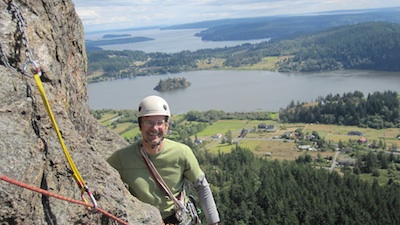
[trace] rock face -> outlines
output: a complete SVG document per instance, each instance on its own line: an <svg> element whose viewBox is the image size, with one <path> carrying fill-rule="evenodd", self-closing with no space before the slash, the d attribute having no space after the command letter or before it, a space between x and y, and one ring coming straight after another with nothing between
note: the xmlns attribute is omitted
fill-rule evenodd
<svg viewBox="0 0 400 225"><path fill-rule="evenodd" d="M69 0L0 0L0 102L0 176L6 176L22 182L72 199L81 200L81 194L62 149L34 79L22 73L25 64L30 57L44 73L41 77L46 95L68 151L82 177L96 198L100 208L131 224L161 224L161 219L157 209L134 198L125 187L118 174L105 160L112 152L127 144L123 139L100 124L89 113L86 75L87 69L87 62L82 23L74 10L74 4ZM44 195L0 180L0 224L118 224L115 220L99 212L89 210L84 206ZM31 62L26 68L26 74L30 74L34 66Z"/></svg>

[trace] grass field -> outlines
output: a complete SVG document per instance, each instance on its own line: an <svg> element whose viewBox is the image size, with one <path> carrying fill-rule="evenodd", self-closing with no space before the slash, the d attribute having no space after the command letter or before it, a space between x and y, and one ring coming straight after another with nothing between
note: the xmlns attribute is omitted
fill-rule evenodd
<svg viewBox="0 0 400 225"><path fill-rule="evenodd" d="M267 56L269 57L264 57L261 61L261 62L250 65L246 65L235 68L235 69L242 70L266 70L275 71L277 68L276 63L280 60L282 60L282 58L274 56ZM209 69L232 69L232 68L224 66L224 59L212 58L214 59L201 60L197 63L197 67L202 70Z"/></svg>
<svg viewBox="0 0 400 225"><path fill-rule="evenodd" d="M279 57L269 56L271 57L264 57L261 62L247 66L241 66L240 69L249 70L277 70L276 63L279 59Z"/></svg>
<svg viewBox="0 0 400 225"><path fill-rule="evenodd" d="M131 138L136 136L136 135L140 134L139 128L137 127L134 129L132 129L121 134L121 136L127 139L131 139Z"/></svg>
<svg viewBox="0 0 400 225"><path fill-rule="evenodd" d="M116 118L119 115L116 113L108 113L104 115L103 116L100 120L97 120L104 125L108 125L112 119Z"/></svg>
<svg viewBox="0 0 400 225"><path fill-rule="evenodd" d="M125 122L126 123L121 123L117 124L115 128L113 128L113 131L121 135L122 134L127 131L130 127L131 127L135 125L133 123Z"/></svg>
<svg viewBox="0 0 400 225"><path fill-rule="evenodd" d="M245 127L248 122L247 121L237 120L223 120L225 121L220 121L216 122L197 134L198 137L207 137L212 136L219 133L223 135L230 130L234 133L240 134L238 133Z"/></svg>
<svg viewBox="0 0 400 225"><path fill-rule="evenodd" d="M297 150L297 145L293 142L275 138L281 136L286 132L293 132L298 129L302 129L303 133L310 134L315 130L323 138L327 141L331 141L335 143L342 141L346 142L350 139L354 140L358 140L361 136L350 136L346 134L351 131L359 131L363 133L368 141L383 139L388 146L394 145L400 147L400 141L396 138L400 133L400 129L394 128L378 130L367 128L361 128L349 126L344 126L317 124L306 124L302 123L294 124L280 124L273 120L267 121L233 120L221 120L210 125L204 130L196 134L197 138L203 140L207 143L206 148L213 152L228 152L236 145L221 144L221 138L212 138L213 135L220 134L223 136L230 130L232 133L233 141L237 143L239 146L248 148L253 150L256 155L264 156L268 153L270 159L285 160L293 160L306 152ZM98 121L107 126L113 131L128 139L133 137L140 133L136 124L130 123L121 123L114 126L110 126L110 121L117 117L117 113L110 114L106 114ZM257 131L257 127L260 123L271 124L277 128L275 132ZM244 139L237 138L243 129L250 130ZM334 152L319 152L320 156L332 156ZM182 119L182 115L173 115L172 120L178 120ZM310 151L306 153L316 158L318 153ZM128 127L135 127L128 130Z"/></svg>
<svg viewBox="0 0 400 225"><path fill-rule="evenodd" d="M340 140L345 142L350 139L354 140L358 140L361 136L350 136L346 134L351 131L359 131L363 133L368 140L375 140L384 139L388 146L393 145L400 146L400 141L396 138L400 131L399 129L392 128L390 129L378 130L367 128L362 128L347 126L326 125L314 124L279 124L275 121L247 121L235 120L231 121L218 121L208 127L203 131L197 134L197 138L208 141L206 147L212 152L228 152L236 145L221 144L221 139L212 138L210 137L218 133L224 135L228 130L232 131L233 137L239 146L246 147L253 150L256 155L265 156L268 152L269 158L280 160L293 160L306 152L304 151L299 151L295 142L285 141L281 139L274 139L274 137L281 136L286 132L293 132L298 129L302 129L303 133L310 134L315 130L323 138L328 141L332 141L336 143ZM274 132L256 131L258 123L273 124L278 129ZM323 152L307 151L308 154L315 158L319 153L322 157L333 156L335 152ZM247 129L251 130L244 139L236 139L242 129Z"/></svg>
<svg viewBox="0 0 400 225"><path fill-rule="evenodd" d="M203 140L205 144L205 148L214 153L228 153L237 145L252 150L255 155L273 160L277 160L281 161L286 160L292 161L302 155L307 154L314 158L320 157L325 158L334 156L335 152L329 151L325 152L315 151L300 151L293 140L285 140L280 138L285 132L293 132L300 128L304 134L310 134L314 131L318 132L319 136L323 138L327 141L331 141L337 143L340 141L346 142L350 139L354 140L358 140L361 136L350 136L346 134L351 131L357 131L362 132L368 141L383 139L386 143L387 147L394 145L400 148L400 140L396 139L400 133L400 129L394 128L379 130L348 126L344 126L317 124L306 124L302 123L294 124L278 124L275 120L265 121L235 120L220 120L210 125L204 130L196 134L197 138ZM104 114L104 116L98 121L123 137L130 140L140 133L137 124L131 123L110 124L119 117L117 113ZM361 178L371 182L376 178L380 184L384 184L388 182L389 178L388 170L379 170L380 176L375 178L370 174L360 174ZM212 136L220 133L223 137L229 130L232 132L233 144L222 143L222 138L213 138ZM276 129L275 132L268 132L256 129L260 123L264 123L268 125L274 125ZM243 128L250 131L244 138L237 138L241 132ZM317 163L316 167L330 167L330 162ZM171 120L180 121L183 119L183 115L173 115ZM342 158L348 158L348 155L340 154L338 160ZM340 168L338 167L334 169L340 173ZM368 151L358 153L368 154ZM279 116L276 112L273 116Z"/></svg>
<svg viewBox="0 0 400 225"><path fill-rule="evenodd" d="M396 136L400 134L400 129L396 128L391 128L379 130L368 128L361 128L353 126L338 126L334 125L312 124L306 124L302 132L307 132L311 134L313 131L317 131L320 136L325 138L326 141L332 141L336 143L340 141L348 141L349 139L354 140L359 140L361 136L351 136L346 134L351 131L358 131L362 132L369 142L374 140L378 141L381 139L385 140L385 141L389 147L393 144L400 147L400 140L398 140Z"/></svg>

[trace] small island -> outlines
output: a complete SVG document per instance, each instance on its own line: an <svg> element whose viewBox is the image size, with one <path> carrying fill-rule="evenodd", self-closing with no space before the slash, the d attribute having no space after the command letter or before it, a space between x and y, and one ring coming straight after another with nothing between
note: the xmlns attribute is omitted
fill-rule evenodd
<svg viewBox="0 0 400 225"><path fill-rule="evenodd" d="M129 34L122 34L118 35L110 34L105 34L104 36L103 34L103 39L114 38L127 37L132 35Z"/></svg>
<svg viewBox="0 0 400 225"><path fill-rule="evenodd" d="M174 78L160 79L159 83L158 84L154 89L154 90L159 91L169 91L178 89L182 89L190 86L192 84L183 77L176 77Z"/></svg>
<svg viewBox="0 0 400 225"><path fill-rule="evenodd" d="M101 46L106 45L111 45L124 44L140 42L155 40L156 39L144 37L137 36L139 37L122 38L114 39L90 40L85 40L86 47L89 48Z"/></svg>

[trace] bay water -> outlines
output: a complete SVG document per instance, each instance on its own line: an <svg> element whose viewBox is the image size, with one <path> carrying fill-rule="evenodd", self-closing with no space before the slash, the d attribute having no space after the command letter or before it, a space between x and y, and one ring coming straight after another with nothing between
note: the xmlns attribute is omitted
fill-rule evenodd
<svg viewBox="0 0 400 225"><path fill-rule="evenodd" d="M228 112L276 111L287 106L292 100L296 103L313 101L320 96L324 97L329 94L340 94L357 91L362 91L366 97L371 92L392 90L400 93L400 72L393 73L389 72L350 70L339 70L314 73L283 73L267 71L198 71L175 74L145 76L128 79L117 80L88 84L89 105L90 109L136 109L141 99L149 95L158 95L164 98L169 102L173 114L185 113L191 110L205 111L213 109ZM102 39L104 34L128 34L133 37L140 36L155 38L153 41L117 45L101 46L104 50L140 50L146 52L159 52L172 53L187 50L193 51L206 48L227 47L247 43L258 43L266 40L237 41L227 42L205 42L193 35L202 29L165 30L155 29L147 30L117 31L99 32L85 35L85 39L96 40ZM192 83L189 88L165 92L158 92L154 90L160 79L183 77Z"/></svg>
<svg viewBox="0 0 400 225"><path fill-rule="evenodd" d="M287 106L292 100L296 103L313 101L320 96L324 97L329 94L340 94L357 91L362 91L367 98L368 93L381 92L390 90L400 93L400 72L389 72L354 70L343 70L312 73L283 73L267 71L227 71L203 71L185 72L176 74L144 76L128 79L124 79L88 84L89 105L90 109L136 109L140 101L148 95L159 95L167 100L173 114L185 113L191 110L205 111L213 109L229 112L276 111ZM190 87L183 89L165 92L159 92L154 90L160 79L165 79L169 77L183 77L191 83Z"/></svg>
<svg viewBox="0 0 400 225"><path fill-rule="evenodd" d="M187 50L192 51L200 49L221 48L234 46L246 43L254 44L270 40L268 39L247 40L241 41L224 41L218 42L202 41L200 37L195 36L195 34L205 29L188 29L170 30L150 29L145 30L117 31L100 32L85 34L85 40L104 40L102 36L106 34L121 35L125 35L123 34L132 35L129 37L136 37L140 36L144 37L153 38L154 40L149 41L132 43L113 45L105 45L100 47L105 50L139 50L148 53L153 52L174 53Z"/></svg>

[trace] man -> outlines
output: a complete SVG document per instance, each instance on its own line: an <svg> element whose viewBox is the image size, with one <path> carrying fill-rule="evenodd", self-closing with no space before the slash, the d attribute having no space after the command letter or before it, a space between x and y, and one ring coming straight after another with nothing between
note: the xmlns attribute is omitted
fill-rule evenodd
<svg viewBox="0 0 400 225"><path fill-rule="evenodd" d="M159 209L165 224L180 224L175 217L174 207L174 203L164 192L152 176L139 149L142 149L149 157L173 194L176 198L183 190L185 180L192 182L194 187L198 194L202 210L205 215L208 224L218 224L219 220L219 216L214 199L204 173L200 168L198 162L190 148L186 145L164 138L168 130L169 125L170 111L168 104L164 99L158 96L148 96L141 101L138 108L138 120L139 126L142 136L142 140L135 143L116 152L107 159L108 163L116 169L120 174L123 181L129 185L129 191L141 201L154 205Z"/></svg>

